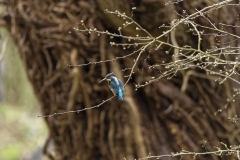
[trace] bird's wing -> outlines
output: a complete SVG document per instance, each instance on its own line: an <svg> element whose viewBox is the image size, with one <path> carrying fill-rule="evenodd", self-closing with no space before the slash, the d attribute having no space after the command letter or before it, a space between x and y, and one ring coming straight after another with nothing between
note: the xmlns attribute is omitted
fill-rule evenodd
<svg viewBox="0 0 240 160"><path fill-rule="evenodd" d="M123 93L124 89L121 81L116 78L113 78L110 83L110 87L113 89L116 94L119 93L120 89Z"/></svg>

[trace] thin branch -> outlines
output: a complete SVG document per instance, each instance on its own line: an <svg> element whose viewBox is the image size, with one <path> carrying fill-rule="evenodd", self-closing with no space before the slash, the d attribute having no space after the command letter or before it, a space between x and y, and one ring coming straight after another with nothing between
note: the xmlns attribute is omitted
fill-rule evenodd
<svg viewBox="0 0 240 160"><path fill-rule="evenodd" d="M238 157L239 151L239 150L234 149L230 149L222 150L218 149L220 150L209 152L194 152L186 151L184 150L180 152L174 153L167 155L151 156L150 156L143 158L139 158L139 160L143 160L157 158L157 159L165 157L174 157L188 155L193 155L193 158L197 157L195 156L204 155L209 155L214 154L218 156L229 155L233 154L237 154L238 160L240 160L239 155Z"/></svg>
<svg viewBox="0 0 240 160"><path fill-rule="evenodd" d="M91 107L78 110L71 111L61 112L56 113L49 115L40 115L37 117L49 118L54 116L67 114L70 113L77 113L87 110L93 109L99 107L105 103L109 101L115 97L116 96L112 96L112 97L106 100L103 100L103 102L95 106Z"/></svg>

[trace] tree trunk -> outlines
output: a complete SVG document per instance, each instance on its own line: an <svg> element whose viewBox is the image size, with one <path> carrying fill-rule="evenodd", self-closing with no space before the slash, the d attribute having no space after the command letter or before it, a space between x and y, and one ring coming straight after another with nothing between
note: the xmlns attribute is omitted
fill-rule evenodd
<svg viewBox="0 0 240 160"><path fill-rule="evenodd" d="M44 118L49 128L49 136L43 151L45 155L53 159L80 160L100 159L105 160L111 160L143 158L149 155L167 155L184 150L196 152L214 151L216 146L224 148L219 142L229 145L239 144L239 126L226 121L228 117L233 117L237 114L238 106L230 102L228 108L215 116L215 112L227 103L227 99L232 97L232 88L238 86L227 80L221 86L202 70L195 68L179 72L170 80L163 78L135 91L135 84L144 83L153 77L158 77L164 68L149 69L149 66L161 61L170 62L175 51L166 46L155 50L155 46L149 46L139 59L132 78L126 86L123 102L115 98L98 107L77 113L71 113L48 118ZM204 0L196 1L186 0L176 3L169 3L169 1L133 0L110 0L82 1L70 0L66 2L30 0L11 0L5 4L9 7L3 17L12 37L17 44L30 81L33 85L36 95L41 103L43 116L61 112L84 109L94 106L111 97L112 93L109 89L107 83L101 84L97 83L108 73L114 72L119 79L126 83L131 68L139 54L135 54L119 60L87 65L79 67L68 67L68 64L86 64L90 62L96 62L109 60L127 55L137 50L139 46L134 48L126 49L111 46L109 42L129 43L121 37L112 39L105 34L78 32L72 28L84 29L80 21L88 28L118 33L118 29L125 21L113 14L105 13L104 10L125 12L128 17L132 15L132 7L136 7L133 13L133 19L151 34L156 37L162 34L165 29L158 27L164 24L169 26L175 19L181 19L180 15L191 14L213 4ZM239 25L239 20L235 19L239 13L239 7L226 6L208 13L209 19L218 26L219 23ZM186 25L181 25L174 30L175 35L170 40L172 44L181 46L186 45L197 47L198 37L190 32ZM203 36L201 47L203 52L212 46L217 46L218 40L213 35ZM122 35L133 36L147 36L142 30L136 30L136 24L122 29ZM230 46L238 46L240 42L228 35L220 38L221 42L230 42ZM235 156L218 157L215 153L206 156L196 157L200 159L236 159ZM194 21L198 24L206 26L212 26L204 17L196 17ZM239 35L239 27L226 28L230 33ZM54 153L48 149L52 142L54 147ZM162 37L161 41L169 41L169 37ZM164 159L180 159L169 156ZM191 158L193 155L186 155L185 158ZM226 57L232 60L236 57ZM240 101L236 99L235 103ZM215 3L221 2L216 0ZM170 50L169 54L165 53Z"/></svg>

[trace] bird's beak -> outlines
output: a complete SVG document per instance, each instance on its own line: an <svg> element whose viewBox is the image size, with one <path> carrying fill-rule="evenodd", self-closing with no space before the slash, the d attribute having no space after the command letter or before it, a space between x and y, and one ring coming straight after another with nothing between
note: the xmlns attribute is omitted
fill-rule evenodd
<svg viewBox="0 0 240 160"><path fill-rule="evenodd" d="M106 80L106 78L102 79L99 83L100 83Z"/></svg>

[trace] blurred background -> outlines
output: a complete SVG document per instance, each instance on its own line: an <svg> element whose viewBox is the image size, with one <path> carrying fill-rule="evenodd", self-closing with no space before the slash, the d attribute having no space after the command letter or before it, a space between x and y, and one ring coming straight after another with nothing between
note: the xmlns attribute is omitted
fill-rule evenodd
<svg viewBox="0 0 240 160"><path fill-rule="evenodd" d="M22 160L29 159L35 151L39 148L41 148L47 135L47 129L45 124L42 118L38 118L38 115L40 115L40 106L33 92L32 86L29 82L22 63L19 56L17 48L9 37L7 31L1 28L0 33L0 98L0 160L15 160L20 159Z"/></svg>
<svg viewBox="0 0 240 160"><path fill-rule="evenodd" d="M12 39L8 40L7 31L1 30L0 67L0 123L1 130L0 137L0 160L23 159L30 160L32 153L40 152L44 142L43 153L48 159L65 160L131 160L140 158L149 159L149 156L169 155L162 160L196 159L201 160L236 160L239 152L240 136L240 130L239 123L231 123L231 117L240 117L240 96L239 92L240 76L240 69L235 60L239 60L239 25L240 6L238 1L206 0L193 1L189 0L178 1L172 0L92 0L45 1L33 0L0 0L6 9L0 17L0 26L8 29ZM119 79L127 83L123 102L115 98L110 101L103 101L113 96L107 84L97 83L109 72L114 72ZM51 115L68 111L85 110L78 113L55 116L46 119L47 130L43 122L44 118L37 118L40 113L40 107L42 115ZM176 157L173 153L180 152L182 156ZM196 153L210 154L196 157ZM237 145L233 152L227 149ZM102 103L107 102L102 105L93 109L89 109ZM11 40L16 44L17 49L12 45ZM236 81L225 80L231 77ZM36 101L35 94L41 105ZM29 81L34 89L33 93ZM46 135L49 134L45 144ZM188 151L194 155L186 154Z"/></svg>

